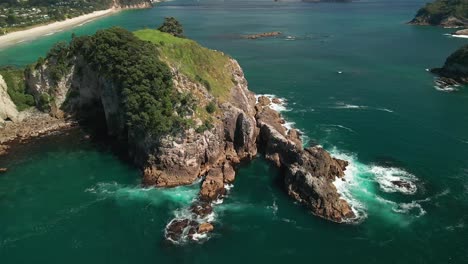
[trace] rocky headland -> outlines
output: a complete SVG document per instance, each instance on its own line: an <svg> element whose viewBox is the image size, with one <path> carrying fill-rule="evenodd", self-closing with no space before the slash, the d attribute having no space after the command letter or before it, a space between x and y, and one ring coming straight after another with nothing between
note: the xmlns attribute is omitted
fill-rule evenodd
<svg viewBox="0 0 468 264"><path fill-rule="evenodd" d="M439 0L435 0L434 2L426 4L425 6L418 10L416 16L408 23L414 25L423 25L440 26L448 28L453 28L464 27L468 26L468 13L466 2L458 0L453 1Z"/></svg>
<svg viewBox="0 0 468 264"><path fill-rule="evenodd" d="M438 77L436 81L437 85L443 89L449 87L464 85L468 84L468 45L465 46L459 49L452 54L447 58L445 63L442 68L437 68L431 69L431 72L437 75Z"/></svg>
<svg viewBox="0 0 468 264"><path fill-rule="evenodd" d="M166 238L174 242L195 240L216 228L210 216L217 200L222 199L227 193L227 186L235 180L236 169L242 161L252 160L259 152L284 173L284 186L289 195L310 210L315 215L338 223L352 221L356 216L348 202L341 197L333 183L337 179L342 179L348 162L334 158L325 150L318 146L304 148L299 131L286 128L281 114L272 109L271 105L281 103L278 99L271 100L263 95L257 98L249 89L243 72L237 61L222 53L204 48L193 41L176 37L154 30L144 30L133 33L117 28L99 31L94 36L74 38L69 45L59 45L53 48L45 59L41 59L24 72L29 94L33 95L37 106L46 115L59 123L71 120L100 128L119 144L126 146L130 158L142 170L144 186L169 187L191 184L201 179L199 196L188 209L188 217L177 217L169 222L166 228ZM11 104L7 102L11 109L2 115L14 126L18 121L13 118L16 114ZM25 123L34 124L35 115L29 115L33 120L23 119ZM9 137L5 131L1 138Z"/></svg>

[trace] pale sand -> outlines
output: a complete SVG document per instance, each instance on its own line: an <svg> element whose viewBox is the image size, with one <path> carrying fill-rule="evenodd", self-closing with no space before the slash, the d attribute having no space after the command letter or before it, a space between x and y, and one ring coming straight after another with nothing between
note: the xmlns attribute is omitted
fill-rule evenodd
<svg viewBox="0 0 468 264"><path fill-rule="evenodd" d="M71 28L101 17L106 16L121 10L122 9L112 8L107 10L95 11L95 12L65 20L63 21L55 22L45 25L35 27L21 31L9 33L0 37L0 49L20 43L26 41L32 40L46 35L50 35L56 32Z"/></svg>

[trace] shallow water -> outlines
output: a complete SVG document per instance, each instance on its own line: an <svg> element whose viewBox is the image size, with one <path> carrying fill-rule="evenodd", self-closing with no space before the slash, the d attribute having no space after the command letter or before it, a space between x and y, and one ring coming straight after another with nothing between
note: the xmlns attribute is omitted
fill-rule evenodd
<svg viewBox="0 0 468 264"><path fill-rule="evenodd" d="M3 263L45 262L92 263L164 263L259 262L280 263L288 261L391 263L463 263L468 261L467 239L468 209L468 95L467 89L452 93L435 90L433 78L425 69L440 66L448 55L468 40L446 36L452 30L404 25L425 1L361 1L349 4L276 3L268 1L200 1L179 0L164 3L154 9L129 11L89 23L70 31L62 32L0 51L0 64L24 65L43 55L54 42L68 39L72 32L88 35L98 29L116 25L134 30L159 24L164 16L176 16L184 25L188 36L211 48L223 51L239 59L253 92L271 94L287 99L285 115L312 142L317 142L337 156L351 161L345 181L337 184L344 196L351 200L362 218L360 224L338 225L316 218L290 199L283 191L279 174L260 158L241 168L229 196L215 211L216 233L204 243L173 247L161 240L166 223L197 194L197 185L165 190L139 188L139 172L118 159L110 151L74 137L58 140L44 140L0 163L9 167L9 172L0 176L0 258ZM256 40L240 39L238 35L281 30L283 37ZM411 180L415 192L405 193L387 184L396 177Z"/></svg>

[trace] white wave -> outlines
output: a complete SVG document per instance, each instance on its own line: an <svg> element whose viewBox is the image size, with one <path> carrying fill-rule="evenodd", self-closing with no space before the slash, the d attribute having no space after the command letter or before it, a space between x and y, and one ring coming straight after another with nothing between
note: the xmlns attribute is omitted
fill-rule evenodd
<svg viewBox="0 0 468 264"><path fill-rule="evenodd" d="M221 198L219 198L215 200L211 203L214 205L218 205L223 203L225 201Z"/></svg>
<svg viewBox="0 0 468 264"><path fill-rule="evenodd" d="M461 35L451 34L447 34L451 36L451 37L460 38L468 38L468 35Z"/></svg>
<svg viewBox="0 0 468 264"><path fill-rule="evenodd" d="M416 217L420 217L426 214L426 212L422 207L417 201L413 201L409 203L400 203L393 207L393 211L399 213L409 214L410 213L416 213Z"/></svg>
<svg viewBox="0 0 468 264"><path fill-rule="evenodd" d="M207 234L206 233L202 234L196 233L194 235L193 233L192 239L196 241L199 241L207 238Z"/></svg>
<svg viewBox="0 0 468 264"><path fill-rule="evenodd" d="M336 105L329 108L336 109L342 109L361 110L374 110L386 112L391 113L395 112L394 111L390 109L386 108L373 107L362 105L347 104L342 102L339 102L335 104Z"/></svg>
<svg viewBox="0 0 468 264"><path fill-rule="evenodd" d="M234 186L233 184L224 184L224 189L225 187L226 191L230 191Z"/></svg>
<svg viewBox="0 0 468 264"><path fill-rule="evenodd" d="M415 182L418 180L416 176L400 168L388 168L372 165L367 165L359 162L354 154L346 154L334 148L329 152L336 158L346 160L349 164L345 171L345 175L343 179L335 179L334 184L342 197L349 203L357 217L354 221L357 222L363 221L369 214L379 215L390 221L396 220L394 214L421 217L427 213L422 206L423 203L428 202L440 196L447 195L450 191L446 190L432 197L401 203L397 203L379 196L379 190L385 192L398 192L404 194L412 194L416 193L417 189ZM391 181L404 181L407 185L397 185Z"/></svg>
<svg viewBox="0 0 468 264"><path fill-rule="evenodd" d="M287 102L286 99L275 96L277 95L269 94L259 94L254 97L256 97L256 101L258 104L258 98L262 96L264 96L270 99L271 102L270 103L268 106L272 109L278 112L282 112L289 111L291 110L286 107L287 106ZM272 100L276 98L280 100L280 103L273 103L273 101Z"/></svg>
<svg viewBox="0 0 468 264"><path fill-rule="evenodd" d="M293 127L294 129L295 122L285 122L283 125L284 128L288 131L292 129Z"/></svg>
<svg viewBox="0 0 468 264"><path fill-rule="evenodd" d="M158 188L152 187L146 188L138 186L126 185L119 184L116 182L102 182L84 190L87 192L108 198L112 198L121 203L132 201L142 201L149 202L154 205L160 205L166 203L182 204L180 205L189 204L195 198L198 192L198 184L196 183L191 185L172 188Z"/></svg>
<svg viewBox="0 0 468 264"><path fill-rule="evenodd" d="M441 86L435 85L434 88L439 91L446 92L453 92L458 91L458 87L457 85L451 86Z"/></svg>
<svg viewBox="0 0 468 264"><path fill-rule="evenodd" d="M355 131L350 128L347 127L342 125L332 124L324 124L324 126L327 126L340 128L348 131L353 133L357 133Z"/></svg>
<svg viewBox="0 0 468 264"><path fill-rule="evenodd" d="M278 206L275 199L274 201L273 199L273 204L271 206L267 206L267 208L271 210L274 216L277 216L278 210Z"/></svg>
<svg viewBox="0 0 468 264"><path fill-rule="evenodd" d="M376 108L376 110L378 110L386 112L393 113L394 111L390 109L384 108Z"/></svg>
<svg viewBox="0 0 468 264"><path fill-rule="evenodd" d="M359 182L354 178L359 174L359 170L355 163L353 162L353 158L344 154L335 153L332 155L340 159L347 160L349 163L345 171L345 175L343 179L337 177L333 183L335 186L339 194L347 201L355 215L355 219L349 220L352 222L361 222L367 218L367 212L366 208L363 203L357 200L352 193L353 186L355 187Z"/></svg>
<svg viewBox="0 0 468 264"><path fill-rule="evenodd" d="M375 179L379 185L381 189L385 192L399 192L405 194L415 194L417 190L416 184L414 183L417 179L413 174L409 173L404 170L398 168L390 167L372 166L369 171L375 175Z"/></svg>
<svg viewBox="0 0 468 264"><path fill-rule="evenodd" d="M365 109L369 108L367 106L363 106L350 104L340 104L333 108L340 109Z"/></svg>

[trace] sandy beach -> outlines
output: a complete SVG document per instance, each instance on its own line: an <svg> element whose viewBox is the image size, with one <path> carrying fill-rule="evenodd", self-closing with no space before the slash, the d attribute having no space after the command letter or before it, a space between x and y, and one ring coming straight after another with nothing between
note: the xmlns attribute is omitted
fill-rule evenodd
<svg viewBox="0 0 468 264"><path fill-rule="evenodd" d="M63 21L55 22L45 25L43 25L20 31L9 33L0 37L0 49L19 43L26 41L32 40L45 35L68 29L101 17L106 16L119 11L120 9L115 8L111 8L106 10L96 11L92 13L69 19Z"/></svg>

